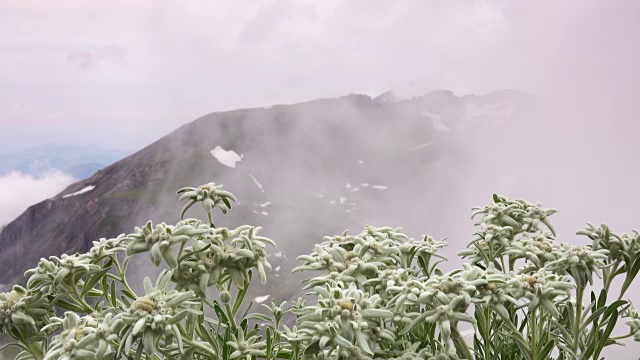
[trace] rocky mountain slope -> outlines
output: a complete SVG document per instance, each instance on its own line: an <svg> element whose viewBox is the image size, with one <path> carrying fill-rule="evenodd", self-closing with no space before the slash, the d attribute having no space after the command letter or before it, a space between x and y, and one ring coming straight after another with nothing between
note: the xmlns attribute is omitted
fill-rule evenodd
<svg viewBox="0 0 640 360"><path fill-rule="evenodd" d="M460 230L445 209L462 204L466 176L473 173L478 165L466 158L467 148L480 147L486 140L512 142L518 140L494 139L496 128L527 126L523 119L532 102L531 97L512 91L501 91L482 96L458 97L448 91L437 91L409 100L397 101L388 93L375 98L362 95L351 95L333 99L322 99L294 105L282 105L209 114L185 125L160 140L71 186L53 198L32 206L0 233L0 283L10 284L18 280L24 271L36 265L39 258L66 252L86 251L93 240L132 232L134 227L147 221L175 223L182 204L177 201L176 190L184 186L195 186L211 181L224 184L240 201L229 214L215 218L217 226L235 227L242 224L263 225L263 234L277 241L271 260L276 270L270 274L269 287L278 286L280 301L293 295L299 275L290 275L296 256L307 252L325 235L341 233L347 229L358 233L365 224L402 226L413 238L427 232L436 235L462 235L465 245L470 233ZM202 217L205 212L195 206L186 216ZM258 288L253 296L272 295L270 291ZM460 243L452 251L460 250Z"/></svg>

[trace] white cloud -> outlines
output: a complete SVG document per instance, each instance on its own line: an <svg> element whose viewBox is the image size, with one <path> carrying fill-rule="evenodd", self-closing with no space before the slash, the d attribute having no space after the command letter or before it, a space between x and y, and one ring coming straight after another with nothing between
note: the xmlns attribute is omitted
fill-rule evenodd
<svg viewBox="0 0 640 360"><path fill-rule="evenodd" d="M33 176L15 171L0 176L0 224L6 224L12 221L30 206L55 195L76 180L66 173L56 170L48 170L37 176Z"/></svg>
<svg viewBox="0 0 640 360"><path fill-rule="evenodd" d="M640 57L637 35L637 1L567 1L509 2L505 0L451 1L318 1L298 0L266 1L140 1L84 2L65 0L49 3L33 0L0 3L0 66L7 73L0 81L0 106L8 110L0 114L0 127L8 123L7 139L0 147L22 147L25 140L36 144L54 136L122 147L135 142L142 146L207 112L294 102L353 93L376 94L394 88L400 98L422 94L433 89L449 89L459 94L488 92L501 88L515 88L532 92L573 92L588 89L606 94L637 93L638 72L631 72ZM106 130L118 133L104 139ZM116 121L122 124L115 130L112 125Z"/></svg>

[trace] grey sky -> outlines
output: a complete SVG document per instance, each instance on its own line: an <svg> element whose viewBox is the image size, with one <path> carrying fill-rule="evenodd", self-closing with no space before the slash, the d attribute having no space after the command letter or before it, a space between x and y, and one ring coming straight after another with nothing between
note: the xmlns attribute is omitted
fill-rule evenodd
<svg viewBox="0 0 640 360"><path fill-rule="evenodd" d="M45 143L99 144L130 150L138 149L188 121L208 112L332 97L355 92L373 95L394 88L406 97L436 89L450 89L459 94L488 92L501 88L514 88L541 94L562 96L586 90L635 98L640 83L636 64L640 63L638 47L640 3L632 0L616 1L357 1L136 1L93 2L62 0L54 2L0 0L0 111L1 153Z"/></svg>

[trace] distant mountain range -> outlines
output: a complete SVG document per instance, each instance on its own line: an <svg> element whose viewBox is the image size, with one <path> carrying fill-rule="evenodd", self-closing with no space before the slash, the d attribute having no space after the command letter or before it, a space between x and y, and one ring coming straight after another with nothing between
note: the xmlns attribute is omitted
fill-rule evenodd
<svg viewBox="0 0 640 360"><path fill-rule="evenodd" d="M84 146L62 145L49 144L24 150L19 152L8 154L0 154L0 175L12 171L19 171L26 174L33 175L37 175L45 170L52 169L60 170L72 176L77 179L84 179L91 176L97 171L127 156L130 152L120 150L104 148L93 145Z"/></svg>
<svg viewBox="0 0 640 360"><path fill-rule="evenodd" d="M268 295L284 300L296 295L301 274L290 275L296 256L308 252L323 236L342 233L346 228L358 233L368 223L378 226L403 226L406 232L417 238L421 233L442 234L454 230L466 241L470 234L460 230L445 210L446 206L460 204L465 182L479 165L467 162L462 149L491 141L503 142L505 146L519 146L517 139L500 139L495 136L495 129L527 126L526 115L533 102L533 97L514 91L501 91L482 96L457 96L447 91L436 91L408 100L397 101L391 92L374 98L363 95L352 95L291 105L282 105L209 114L183 126L145 148L70 186L53 198L32 206L0 233L0 283L8 284L18 280L25 270L35 266L40 258L65 252L86 251L95 239L131 232L148 221L176 223L181 205L174 192L179 188L212 182L221 183L240 200L228 215L218 214L215 219L217 226L234 227L244 224L263 225L263 235L274 239L278 245L270 259L275 270L270 274L269 288L255 288L252 295L263 299ZM203 218L204 211L194 207L186 215ZM487 154L487 158L500 159L500 154ZM452 248L455 254L464 244Z"/></svg>

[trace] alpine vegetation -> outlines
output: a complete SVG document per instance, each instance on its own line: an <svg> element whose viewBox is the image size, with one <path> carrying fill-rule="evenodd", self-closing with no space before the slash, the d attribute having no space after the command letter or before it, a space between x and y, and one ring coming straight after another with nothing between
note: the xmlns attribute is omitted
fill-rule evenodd
<svg viewBox="0 0 640 360"><path fill-rule="evenodd" d="M188 200L176 225L148 223L130 234L96 241L87 253L41 259L37 267L27 272L26 287L15 285L12 291L0 294L0 333L6 333L15 341L5 346L18 348L18 360L123 359L460 359L599 359L604 348L631 337L640 342L640 314L624 297L640 270L640 234L618 234L606 225L590 225L577 233L589 239L583 247L557 242L555 230L549 218L557 211L527 202L494 195L492 204L475 209L478 231L460 255L467 262L458 269L444 273L439 266L448 260L438 252L448 244L427 235L415 241L398 228L366 226L362 233L327 236L310 253L299 257L300 265L292 270L311 274L301 285L309 297L290 302L263 304L264 312L254 314L244 300L255 272L263 285L271 268L267 258L267 248L275 246L274 241L259 235L261 228L245 225L232 229L213 226L214 210L229 211L237 197L211 182L200 187L179 189L180 200ZM144 293L135 294L126 277L130 258L144 253L161 271L155 280L144 278ZM208 220L184 219L185 212L201 202ZM618 321L625 321L630 331L622 336L611 336ZM617 277L623 285L615 291L611 286Z"/></svg>

